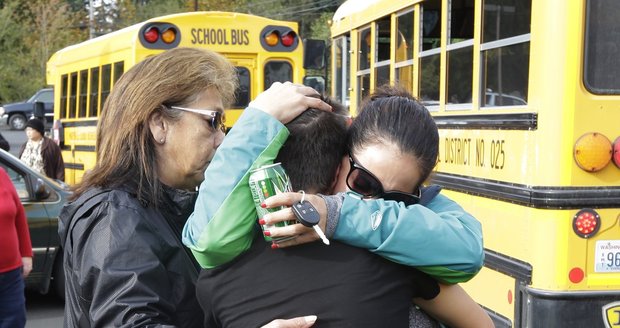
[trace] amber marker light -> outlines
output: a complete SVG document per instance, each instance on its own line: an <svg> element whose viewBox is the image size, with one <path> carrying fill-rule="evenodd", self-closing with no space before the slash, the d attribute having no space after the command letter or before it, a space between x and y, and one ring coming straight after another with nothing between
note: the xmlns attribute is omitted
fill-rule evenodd
<svg viewBox="0 0 620 328"><path fill-rule="evenodd" d="M612 145L608 138L599 133L594 132L582 135L576 142L574 146L574 159L577 165L582 169L589 172L596 172L601 170L607 166L611 160L612 156Z"/></svg>
<svg viewBox="0 0 620 328"><path fill-rule="evenodd" d="M614 142L613 145L613 153L612 158L615 165L619 168L620 168L620 137L617 137Z"/></svg>
<svg viewBox="0 0 620 328"><path fill-rule="evenodd" d="M593 236L597 233L600 228L600 216L597 212L592 209L582 209L574 216L573 221L573 229L576 234L580 237L585 239L589 238Z"/></svg>
<svg viewBox="0 0 620 328"><path fill-rule="evenodd" d="M144 31L144 38L147 42L151 43L155 43L157 40L159 36L159 32L158 28L153 26Z"/></svg>
<svg viewBox="0 0 620 328"><path fill-rule="evenodd" d="M176 29L172 28L167 28L162 34L162 39L165 43L169 44L175 41L176 37Z"/></svg>
<svg viewBox="0 0 620 328"><path fill-rule="evenodd" d="M276 46L279 40L279 36L277 32L278 31L269 31L264 37L265 43L269 46Z"/></svg>

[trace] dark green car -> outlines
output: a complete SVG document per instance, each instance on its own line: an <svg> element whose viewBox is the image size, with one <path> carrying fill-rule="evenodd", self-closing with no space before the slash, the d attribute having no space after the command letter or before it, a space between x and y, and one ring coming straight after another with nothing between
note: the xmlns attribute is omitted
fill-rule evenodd
<svg viewBox="0 0 620 328"><path fill-rule="evenodd" d="M25 210L29 226L33 251L33 269L26 281L26 287L40 292L44 294L48 292L51 287L60 297L64 297L64 275L62 261L62 253L58 233L58 219L60 212L70 193L66 185L50 179L34 171L10 153L0 149L0 167L6 170L17 191Z"/></svg>

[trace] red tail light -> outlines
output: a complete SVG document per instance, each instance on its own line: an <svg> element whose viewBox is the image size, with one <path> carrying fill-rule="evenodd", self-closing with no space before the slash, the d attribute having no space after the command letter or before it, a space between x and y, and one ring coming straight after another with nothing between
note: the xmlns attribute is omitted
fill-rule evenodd
<svg viewBox="0 0 620 328"><path fill-rule="evenodd" d="M613 153L612 158L615 165L619 168L620 168L620 137L617 137L614 142L613 145Z"/></svg>
<svg viewBox="0 0 620 328"><path fill-rule="evenodd" d="M597 233L600 228L600 216L597 212L592 209L582 209L574 216L573 221L573 229L576 234L580 237L585 239L589 238L593 236Z"/></svg>
<svg viewBox="0 0 620 328"><path fill-rule="evenodd" d="M296 34L294 31L290 31L282 36L281 41L284 46L288 47L292 46L295 42Z"/></svg>
<svg viewBox="0 0 620 328"><path fill-rule="evenodd" d="M158 39L160 34L159 29L156 27L151 27L144 31L144 38L147 42L151 43L155 43Z"/></svg>

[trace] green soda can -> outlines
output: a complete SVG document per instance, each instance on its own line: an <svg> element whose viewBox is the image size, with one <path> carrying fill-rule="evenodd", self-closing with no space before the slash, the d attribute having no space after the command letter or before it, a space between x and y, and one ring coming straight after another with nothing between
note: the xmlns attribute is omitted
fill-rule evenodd
<svg viewBox="0 0 620 328"><path fill-rule="evenodd" d="M280 163L274 163L276 164L266 165L252 171L249 178L249 184L252 194L253 199L259 219L271 212L275 212L286 207L284 206L268 209L260 207L265 199L280 193L293 191L290 180ZM283 227L297 223L295 220L276 223L275 225L261 225L263 231L268 230L273 227ZM271 242L272 240L277 241L282 241L291 239L294 237L278 238L273 238L263 235L266 241Z"/></svg>

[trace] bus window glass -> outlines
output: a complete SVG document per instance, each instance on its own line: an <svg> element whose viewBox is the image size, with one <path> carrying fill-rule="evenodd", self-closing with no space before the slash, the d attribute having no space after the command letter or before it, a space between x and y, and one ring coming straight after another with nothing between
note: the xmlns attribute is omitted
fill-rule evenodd
<svg viewBox="0 0 620 328"><path fill-rule="evenodd" d="M448 43L452 44L471 39L473 39L474 21L474 0L453 0L450 2L449 29L449 36Z"/></svg>
<svg viewBox="0 0 620 328"><path fill-rule="evenodd" d="M439 105L440 75L440 54L434 54L436 55L427 56L420 58L420 63L419 98L424 105Z"/></svg>
<svg viewBox="0 0 620 328"><path fill-rule="evenodd" d="M620 2L615 0L590 0L587 4L587 13L584 66L584 83L589 90L596 94L620 94L620 66L617 59L620 48L620 26L617 22L617 13L620 12Z"/></svg>
<svg viewBox="0 0 620 328"><path fill-rule="evenodd" d="M243 67L236 67L239 84L235 94L235 102L232 106L232 108L240 108L242 109L247 107L249 103L250 99L250 86L251 88L250 72L247 68Z"/></svg>
<svg viewBox="0 0 620 328"><path fill-rule="evenodd" d="M67 74L65 74L61 76L61 85L60 104L60 108L58 109L59 113L59 118L63 119L66 118L67 97L68 97L67 93L68 89L68 78Z"/></svg>
<svg viewBox="0 0 620 328"><path fill-rule="evenodd" d="M87 86L88 88L88 70L81 70L79 74L79 112L78 117L82 118L86 116L87 105L88 91Z"/></svg>
<svg viewBox="0 0 620 328"><path fill-rule="evenodd" d="M524 0L520 1L512 0L485 0L483 6L483 37L482 42L489 42L529 33L530 32L531 12L531 0Z"/></svg>
<svg viewBox="0 0 620 328"><path fill-rule="evenodd" d="M119 62L114 63L114 73L113 77L114 79L114 83L121 77L124 72L124 62L121 61Z"/></svg>
<svg viewBox="0 0 620 328"><path fill-rule="evenodd" d="M423 7L421 23L422 36L421 41L421 51L428 50L440 47L441 29L441 0L431 0L423 3Z"/></svg>
<svg viewBox="0 0 620 328"><path fill-rule="evenodd" d="M99 93L99 67L95 67L90 69L90 95L89 108L88 117L96 117L97 113Z"/></svg>
<svg viewBox="0 0 620 328"><path fill-rule="evenodd" d="M334 41L334 70L333 79L334 77L335 98L339 103L344 103L343 90L343 78L344 54L344 37L340 37Z"/></svg>
<svg viewBox="0 0 620 328"><path fill-rule="evenodd" d="M77 72L73 72L70 76L70 84L69 105L69 118L75 118L76 116L76 112L77 108L76 107L77 87L78 81Z"/></svg>
<svg viewBox="0 0 620 328"><path fill-rule="evenodd" d="M361 99L359 100L365 99L365 97L369 94L370 86L370 76L369 74L366 74L358 76L358 90L357 99Z"/></svg>
<svg viewBox="0 0 620 328"><path fill-rule="evenodd" d="M364 70L370 68L370 29L368 28L359 32L358 39L358 50L359 48L358 56L359 54L358 61L358 70Z"/></svg>
<svg viewBox="0 0 620 328"><path fill-rule="evenodd" d="M397 16L396 46L395 55L395 80L400 86L411 92L413 91L413 38L414 34L413 31L414 13L412 10Z"/></svg>
<svg viewBox="0 0 620 328"><path fill-rule="evenodd" d="M264 88L267 89L275 82L281 82L292 81L292 67L290 63L285 61L271 61L266 63L264 69Z"/></svg>
<svg viewBox="0 0 620 328"><path fill-rule="evenodd" d="M473 49L473 45L467 47L459 48L448 52L447 83L447 103L452 104L467 103L471 103L472 99Z"/></svg>
<svg viewBox="0 0 620 328"><path fill-rule="evenodd" d="M389 77L389 65L384 65L386 66L381 66L376 68L375 71L375 86L377 87L382 85L387 84L390 82Z"/></svg>
<svg viewBox="0 0 620 328"><path fill-rule="evenodd" d="M102 66L101 75L101 84L100 105L100 109L102 113L104 107L105 101L107 98L110 92L111 84L111 66L112 65L109 64Z"/></svg>
<svg viewBox="0 0 620 328"><path fill-rule="evenodd" d="M397 62L413 59L413 42L414 38L413 23L414 15L413 11L397 16L397 21L398 35L396 47L396 54L395 58Z"/></svg>
<svg viewBox="0 0 620 328"><path fill-rule="evenodd" d="M377 37L376 44L377 42L376 53L376 62L386 61L390 61L390 55L391 25L389 16L378 21L376 27L377 33Z"/></svg>
<svg viewBox="0 0 620 328"><path fill-rule="evenodd" d="M527 103L528 79L529 65L529 42L483 51L483 56L482 60L483 88L485 95L481 98L483 102L481 106L513 106L517 103L524 105Z"/></svg>

